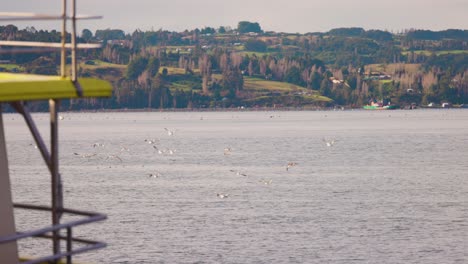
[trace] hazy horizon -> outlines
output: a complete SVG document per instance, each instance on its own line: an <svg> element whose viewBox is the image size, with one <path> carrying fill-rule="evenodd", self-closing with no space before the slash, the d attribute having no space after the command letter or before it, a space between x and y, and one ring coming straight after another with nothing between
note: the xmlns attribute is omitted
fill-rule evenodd
<svg viewBox="0 0 468 264"><path fill-rule="evenodd" d="M417 0L409 1L397 0L380 3L374 0L359 0L353 1L337 0L332 3L314 0L295 0L276 2L268 0L224 2L216 0L201 0L195 1L181 0L163 1L139 0L127 1L119 0L107 1L82 0L77 2L79 14L104 15L103 20L79 21L79 30L87 28L93 31L100 29L121 29L130 34L137 29L143 30L160 29L172 31L178 31L191 30L195 28L229 26L236 29L238 21L245 21L258 22L264 31L288 32L292 33L325 32L333 28L348 27L361 27L365 29L377 29L398 32L410 28L432 30L436 31L448 29L468 29L468 21L466 15L468 8L468 1L463 0L429 1ZM59 0L19 0L3 3L1 12L27 12L60 14L62 8ZM21 28L28 26L33 26L37 29L60 29L60 23L56 21L39 22L35 21L20 22L16 21L2 21L0 25L14 24Z"/></svg>

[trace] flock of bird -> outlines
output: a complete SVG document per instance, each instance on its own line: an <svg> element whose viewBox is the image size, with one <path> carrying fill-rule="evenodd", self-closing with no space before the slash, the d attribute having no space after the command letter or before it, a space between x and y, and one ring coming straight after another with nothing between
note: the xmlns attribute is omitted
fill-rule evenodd
<svg viewBox="0 0 468 264"><path fill-rule="evenodd" d="M330 138L332 139L323 138L323 141L326 147L333 147L337 141L336 139ZM285 168L287 172L288 171L292 168L298 165L299 163L291 161L287 163ZM266 185L271 185L273 181L272 179L267 179L263 178L258 181L259 183ZM231 155L233 153L233 149L230 147L225 147L223 153L226 157L227 156ZM247 177L248 175L245 173L238 170L235 170L231 169L230 172L232 172L239 176ZM217 197L223 199L229 198L231 196L227 193L216 193Z"/></svg>
<svg viewBox="0 0 468 264"><path fill-rule="evenodd" d="M142 141L146 144L150 145L154 151L160 155L172 155L176 154L177 150L175 149L165 148L161 147L161 139L157 138L147 138ZM125 161L120 155L125 152L130 152L130 149L126 146L120 145L119 152L112 154L106 153L103 160L110 163L110 165L115 164L115 162L122 163ZM80 157L88 159L100 155L102 158L102 154L97 149L106 147L105 143L96 142L90 146L97 151L90 153L85 153L85 154L74 152L73 154ZM337 140L332 138L331 139L323 138L323 142L326 147L332 147L336 144ZM164 175L158 171L153 171L146 174L148 178L160 178ZM300 164L294 161L290 161L285 164L285 170L289 171ZM223 154L225 156L231 156L234 151L230 146L224 147ZM168 128L163 128L168 137L172 137L176 136L176 131ZM233 173L237 176L248 177L247 173L237 170L232 169L229 171ZM273 181L272 179L261 178L258 182L265 185L271 185ZM227 193L223 193L219 192L215 195L221 199L225 199L231 196Z"/></svg>
<svg viewBox="0 0 468 264"><path fill-rule="evenodd" d="M324 144L328 147L333 147L337 141L337 140L333 139L329 139L323 138L323 140ZM291 161L286 164L285 170L288 171L292 168L298 165L298 163L296 162ZM260 179L259 182L265 185L271 185L273 181L272 179ZM233 150L231 147L227 147L225 148L224 149L224 156L228 156L232 154ZM232 172L239 176L247 177L248 176L246 173L236 170L232 170L231 168L230 172ZM217 197L224 199L228 198L230 195L226 193L216 193Z"/></svg>
<svg viewBox="0 0 468 264"><path fill-rule="evenodd" d="M90 159L91 158L100 156L102 160L109 163L109 168L111 168L112 162L116 161L119 163L124 163L124 158L120 155L125 152L130 152L130 148L121 144L118 151L114 151L113 155L107 152L98 150L101 148L105 148L107 146L103 143L99 142L96 142L90 145L94 150L94 152L88 153L82 153L74 152L73 154L82 158ZM177 150L175 149L157 147L162 141L158 138L147 138L142 141L149 145L151 145L153 150L160 155L174 155ZM148 178L158 178L162 176L162 173L158 171L154 171L147 174ZM164 129L168 136L175 136L176 130L172 130L167 128ZM37 148L36 144L34 147ZM32 146L34 144L29 144Z"/></svg>

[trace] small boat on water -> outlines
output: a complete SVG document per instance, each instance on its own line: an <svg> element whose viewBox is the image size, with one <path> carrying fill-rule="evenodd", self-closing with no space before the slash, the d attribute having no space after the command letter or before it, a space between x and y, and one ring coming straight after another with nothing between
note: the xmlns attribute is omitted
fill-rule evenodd
<svg viewBox="0 0 468 264"><path fill-rule="evenodd" d="M393 105L389 103L385 105L384 106L382 102L372 102L370 103L372 104L363 106L363 109L370 110L391 110L398 109L398 107L397 105Z"/></svg>

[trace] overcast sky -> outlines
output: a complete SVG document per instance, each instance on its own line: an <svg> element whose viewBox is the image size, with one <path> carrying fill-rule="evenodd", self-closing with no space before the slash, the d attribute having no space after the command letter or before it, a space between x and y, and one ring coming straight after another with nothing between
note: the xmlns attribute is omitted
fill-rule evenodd
<svg viewBox="0 0 468 264"><path fill-rule="evenodd" d="M129 33L136 29L147 30L157 30L161 28L167 30L180 31L208 26L216 28L223 26L237 27L238 21L245 21L258 22L263 30L270 31L295 33L318 32L325 32L333 28L342 27L362 27L366 29L378 29L398 32L404 29L414 28L419 29L442 30L450 28L468 29L468 0L384 0L283 0L238 0L232 1L212 0L78 0L78 14L104 15L104 19L93 21L79 21L80 29L87 28L92 30L109 28L116 29L122 29ZM5 12L13 11L20 12L55 13L61 13L61 0L1 0L0 11ZM18 25L21 29L28 25L32 25L39 29L60 29L60 22L29 22L21 24L17 22L8 22ZM7 22L0 22L4 26Z"/></svg>

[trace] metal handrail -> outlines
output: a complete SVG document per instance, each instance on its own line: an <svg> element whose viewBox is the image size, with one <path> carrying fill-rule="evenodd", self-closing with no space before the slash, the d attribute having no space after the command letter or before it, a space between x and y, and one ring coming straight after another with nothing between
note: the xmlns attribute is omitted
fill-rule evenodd
<svg viewBox="0 0 468 264"><path fill-rule="evenodd" d="M0 12L0 21L6 21L29 20L61 20L65 19L70 20L74 18L70 16L57 15L53 14L26 13L22 12ZM102 16L98 15L76 15L76 19L81 20L85 20L102 19Z"/></svg>
<svg viewBox="0 0 468 264"><path fill-rule="evenodd" d="M58 240L66 240L66 252L59 252L53 255L38 258L20 263L27 264L42 263L48 261L56 261L66 257L67 261L66 263L72 263L72 256L80 253L105 247L105 243L96 241L78 238L74 238L72 235L72 229L73 227L99 221L105 220L107 217L106 215L94 212L62 208L59 212L75 215L86 216L85 219L76 220L39 229L26 232L19 232L15 235L0 237L0 244L16 241L20 239L34 237L50 239L54 237L46 233L56 232L63 229L66 229L67 236L58 236ZM14 206L16 208L43 211L52 211L52 207L15 203ZM72 249L73 242L75 242L88 245L77 249Z"/></svg>
<svg viewBox="0 0 468 264"><path fill-rule="evenodd" d="M88 49L101 48L103 44L99 43L82 43L76 44L76 47L70 43L60 44L62 43L54 42L45 42L23 41L16 41L4 40L0 40L0 46L4 46L25 47L41 47L45 48L66 49L71 49L75 48L82 49Z"/></svg>
<svg viewBox="0 0 468 264"><path fill-rule="evenodd" d="M24 102L11 102L12 106L23 116L37 144L51 175L51 207L22 204L14 204L14 208L32 210L47 211L52 213L52 224L43 228L0 237L0 245L7 243L14 243L21 239L33 237L52 239L52 251L51 255L21 262L30 264L49 262L58 263L62 258L66 258L66 263L71 263L72 256L87 251L105 247L105 243L72 237L72 228L77 226L107 219L105 215L98 213L63 208L63 188L59 171L58 138L58 113L60 101L56 99L49 99L50 123L50 149L47 148ZM77 16L76 11L76 0L66 0L62 0L62 14L53 16L30 13L8 13L0 12L0 21L13 20L44 20L55 19L62 20L61 43L41 42L29 42L7 41L0 40L0 53L40 52L57 50L61 51L60 76L66 78L66 65L67 49L71 54L71 80L78 96L83 97L83 91L77 76L77 49L100 48L102 44L96 43L77 43L76 22L80 19L93 19L100 18L100 16ZM63 213L85 216L77 220L60 223L60 219ZM67 20L71 20L71 42L67 43ZM66 249L62 250L60 242L66 240ZM77 249L72 248L73 242L82 244ZM67 11L67 5L71 1L71 15ZM62 230L66 231L61 235Z"/></svg>

